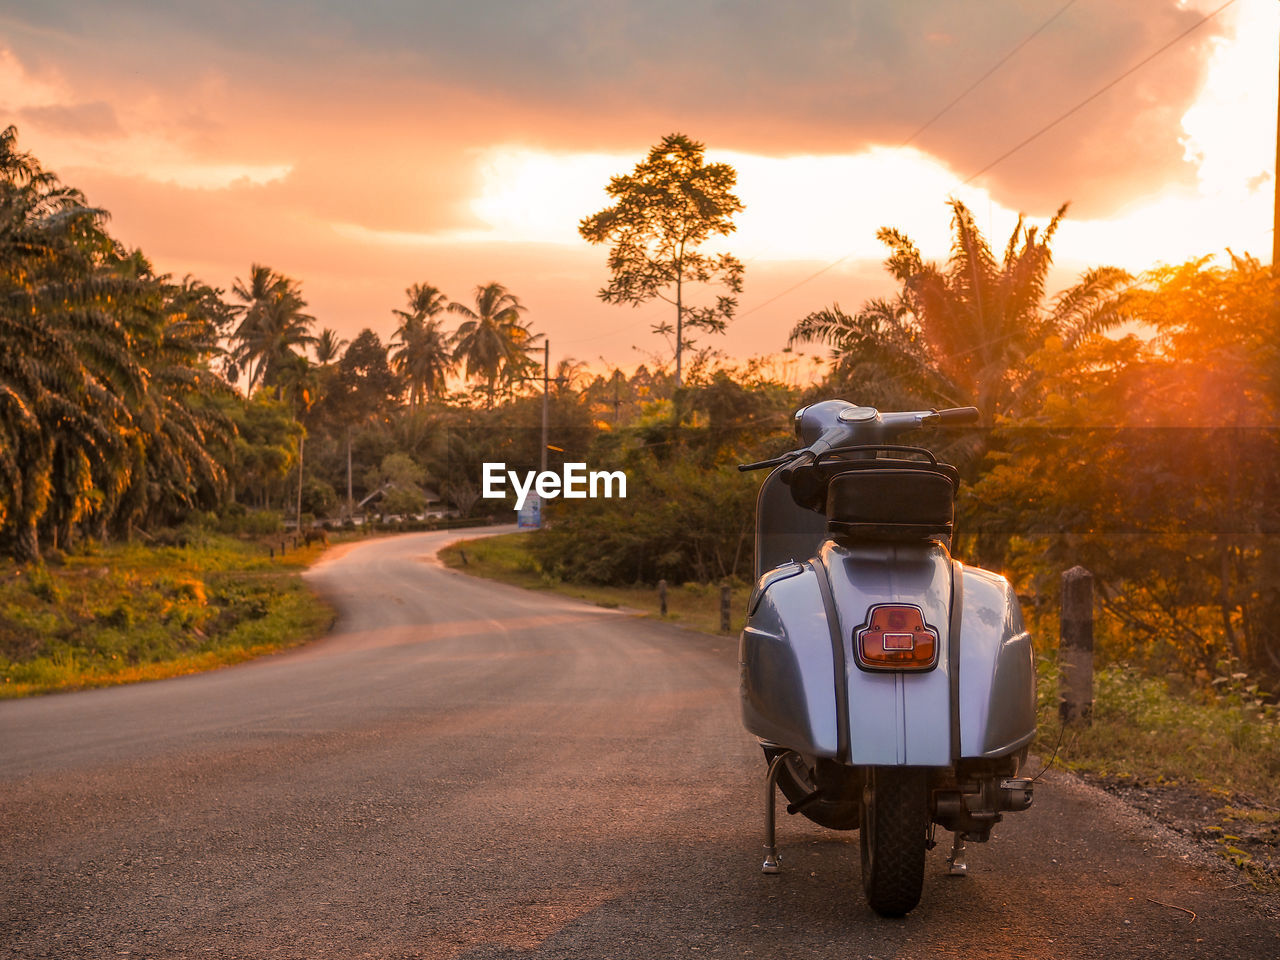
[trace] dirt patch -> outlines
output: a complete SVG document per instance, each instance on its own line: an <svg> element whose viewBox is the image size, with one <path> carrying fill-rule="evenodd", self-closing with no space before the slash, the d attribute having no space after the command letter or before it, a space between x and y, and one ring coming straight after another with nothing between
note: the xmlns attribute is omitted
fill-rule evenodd
<svg viewBox="0 0 1280 960"><path fill-rule="evenodd" d="M1103 776L1081 773L1080 778L1121 799L1175 832L1197 842L1204 848L1236 866L1253 885L1273 893L1280 893L1280 808L1259 801L1247 795L1170 782L1154 782L1131 777Z"/></svg>

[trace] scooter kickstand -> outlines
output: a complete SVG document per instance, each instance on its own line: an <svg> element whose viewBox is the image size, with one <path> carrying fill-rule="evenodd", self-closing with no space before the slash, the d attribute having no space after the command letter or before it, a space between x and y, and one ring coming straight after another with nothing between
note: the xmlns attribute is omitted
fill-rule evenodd
<svg viewBox="0 0 1280 960"><path fill-rule="evenodd" d="M962 833L958 832L954 835L952 850L947 859L949 866L949 876L966 876L968 871L964 838Z"/></svg>
<svg viewBox="0 0 1280 960"><path fill-rule="evenodd" d="M763 874L776 874L780 872L780 858L776 846L776 788L782 765L793 751L784 750L773 757L769 764L765 780L765 817L766 839L764 847L765 855L762 867Z"/></svg>

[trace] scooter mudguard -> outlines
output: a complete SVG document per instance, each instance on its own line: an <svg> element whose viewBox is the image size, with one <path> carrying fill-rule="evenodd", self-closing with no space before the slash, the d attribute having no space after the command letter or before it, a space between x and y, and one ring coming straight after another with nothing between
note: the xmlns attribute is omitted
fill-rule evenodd
<svg viewBox="0 0 1280 960"><path fill-rule="evenodd" d="M943 544L932 542L840 545L828 539L810 562L785 564L761 577L752 598L740 648L743 722L755 736L815 756L832 757L854 765L948 766L959 757L994 757L1016 752L1032 740L1035 728L1034 672L1030 640L1023 628L1018 600L1003 577L953 562ZM858 665L853 644L874 606L887 603L916 605L937 638L937 666L922 672L866 670Z"/></svg>
<svg viewBox="0 0 1280 960"><path fill-rule="evenodd" d="M839 625L840 650L847 690L848 762L856 765L948 766L953 760L951 680L955 670L951 638L952 561L946 549L939 542L872 543L842 546L828 540L821 546L816 559L828 577L834 602L832 611ZM937 636L937 666L924 672L865 670L858 665L853 648L855 634L869 623L869 613L875 605L907 602L920 608L925 623Z"/></svg>
<svg viewBox="0 0 1280 960"><path fill-rule="evenodd" d="M1006 579L983 569L960 565L963 571L962 607L963 611L959 656L960 747L962 757L1000 757L1020 751L1034 739L1036 725L1036 685L1033 649L1030 636L1024 628L1019 601Z"/></svg>
<svg viewBox="0 0 1280 960"><path fill-rule="evenodd" d="M740 642L739 662L744 726L754 735L813 756L837 758L841 740L837 713L835 661L829 626L817 573L812 563L792 562L762 575L749 602L748 617Z"/></svg>

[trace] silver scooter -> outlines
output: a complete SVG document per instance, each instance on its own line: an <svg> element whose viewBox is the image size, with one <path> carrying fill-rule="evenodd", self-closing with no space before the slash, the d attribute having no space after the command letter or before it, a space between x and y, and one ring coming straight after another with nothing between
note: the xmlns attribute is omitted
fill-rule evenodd
<svg viewBox="0 0 1280 960"><path fill-rule="evenodd" d="M742 714L746 729L760 739L767 760L765 874L780 871L775 838L775 790L781 788L791 812L838 831L860 829L862 881L868 903L879 915L901 916L916 906L922 893L926 850L933 846L936 825L954 832L949 872L966 872L964 841L985 841L1004 812L1028 809L1032 801L1032 780L1018 776L1035 733L1035 676L1031 640L1024 628L1018 599L1004 577L955 561L949 556L958 472L925 448L899 445L898 436L923 426L976 423L975 407L891 413L830 399L797 411L795 429L805 446L772 460L740 466L741 471L774 467L758 493L755 546L757 579L740 645Z"/></svg>

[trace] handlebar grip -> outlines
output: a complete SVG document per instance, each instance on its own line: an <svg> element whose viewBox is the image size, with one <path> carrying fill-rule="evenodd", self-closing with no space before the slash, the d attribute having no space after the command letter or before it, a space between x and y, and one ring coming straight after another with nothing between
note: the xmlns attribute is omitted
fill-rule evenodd
<svg viewBox="0 0 1280 960"><path fill-rule="evenodd" d="M770 469L785 463L790 459L795 456L796 451L790 451L779 456L756 462L744 464L738 464L737 468L739 472L747 472L765 469Z"/></svg>
<svg viewBox="0 0 1280 960"><path fill-rule="evenodd" d="M938 418L936 422L943 425L950 424L954 425L978 423L980 419L980 412L976 407L968 406L935 411Z"/></svg>
<svg viewBox="0 0 1280 960"><path fill-rule="evenodd" d="M810 450L806 450L780 470L779 476L783 483L790 483L793 476L796 470L811 464L816 460L816 454Z"/></svg>

